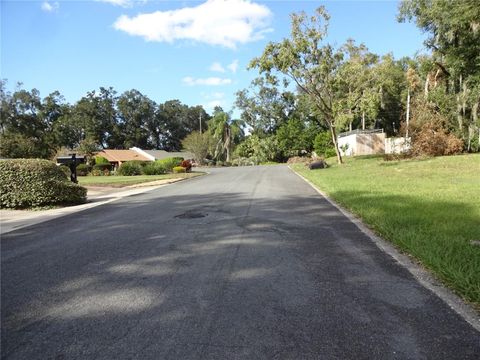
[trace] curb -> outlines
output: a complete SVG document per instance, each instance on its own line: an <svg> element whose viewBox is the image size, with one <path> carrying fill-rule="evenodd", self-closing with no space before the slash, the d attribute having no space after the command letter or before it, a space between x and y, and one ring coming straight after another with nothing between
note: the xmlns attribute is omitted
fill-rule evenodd
<svg viewBox="0 0 480 360"><path fill-rule="evenodd" d="M310 181L298 173L288 166L289 169L308 184L321 196L338 210L353 223L382 251L386 253L398 262L402 266L407 269L420 284L432 292L442 300L454 311L467 322L476 330L480 332L480 316L474 309L451 290L445 287L427 270L411 260L407 255L403 254L389 242L383 239L377 235L370 229L356 216L333 201L328 195L319 189Z"/></svg>

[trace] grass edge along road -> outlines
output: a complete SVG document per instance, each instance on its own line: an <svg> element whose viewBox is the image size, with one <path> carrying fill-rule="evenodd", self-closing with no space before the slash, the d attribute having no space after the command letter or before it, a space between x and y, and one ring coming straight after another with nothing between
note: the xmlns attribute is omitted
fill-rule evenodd
<svg viewBox="0 0 480 360"><path fill-rule="evenodd" d="M78 176L79 185L86 186L93 186L116 187L124 187L137 184L152 182L160 180L183 179L188 179L206 174L203 172L192 172L188 173L171 174L157 175L148 175L126 176Z"/></svg>
<svg viewBox="0 0 480 360"><path fill-rule="evenodd" d="M292 169L301 174L343 207L347 208L378 234L395 245L403 252L413 256L424 266L429 269L445 284L451 288L459 295L480 310L480 246L475 242L480 240L480 154L432 158L421 160L385 161L380 157L367 157L347 158L345 165L334 164L334 159L330 159L331 168L319 170L311 170L300 164L293 165Z"/></svg>

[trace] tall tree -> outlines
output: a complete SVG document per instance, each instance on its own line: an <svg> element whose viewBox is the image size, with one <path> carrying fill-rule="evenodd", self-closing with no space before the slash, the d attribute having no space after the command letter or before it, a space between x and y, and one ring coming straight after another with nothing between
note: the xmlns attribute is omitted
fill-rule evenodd
<svg viewBox="0 0 480 360"><path fill-rule="evenodd" d="M236 93L236 97L235 106L241 110L241 119L252 129L251 133L263 134L261 133L270 134L275 132L277 128L287 121L295 110L295 105L296 97L292 92L280 88L279 79L271 75L262 77L258 77L252 81L249 88L241 90Z"/></svg>
<svg viewBox="0 0 480 360"><path fill-rule="evenodd" d="M442 100L451 95L456 103L456 117L458 132L463 138L468 132L468 142L470 142L473 127L480 133L480 126L478 122L480 105L480 7L477 0L450 1L446 0L403 0L400 5L398 19L401 21L414 20L417 26L429 34L425 44L433 51L431 60L432 66L431 70L425 77L425 88L426 96L429 89L436 88L440 82L444 88ZM438 81L439 77L445 79L445 81Z"/></svg>
<svg viewBox="0 0 480 360"><path fill-rule="evenodd" d="M284 74L293 80L301 91L308 96L318 112L321 116L320 120L327 124L332 134L338 162L342 164L342 158L338 148L336 132L338 117L339 102L345 98L339 87L338 71L343 61L344 56L342 50L335 50L330 44L320 45L327 35L329 16L324 7L319 7L312 17L303 12L291 15L292 21L290 38L278 43L269 43L261 56L252 60L250 67L258 68L261 73L270 73L275 70Z"/></svg>
<svg viewBox="0 0 480 360"><path fill-rule="evenodd" d="M231 161L231 156L235 143L238 143L243 136L243 121L239 120L232 120L231 115L223 111L221 108L217 107L214 112L213 118L209 122L209 129L216 143L214 157L219 160L224 159L227 161Z"/></svg>
<svg viewBox="0 0 480 360"><path fill-rule="evenodd" d="M19 87L13 94L10 94L3 89L5 83L2 83L2 89L1 93L2 99L1 103L2 107L1 113L2 117L1 124L0 147L0 155L11 158L16 157L21 157L30 158L34 157L45 158L50 158L55 153L55 144L51 142L48 136L50 133L50 124L40 97L39 91L35 89L28 91Z"/></svg>
<svg viewBox="0 0 480 360"><path fill-rule="evenodd" d="M158 123L161 124L164 131L160 142L162 143L161 147L169 151L180 151L182 147L181 141L189 134L194 131L200 130L200 121L201 123L202 132L206 130L208 126L208 122L211 117L205 111L202 106L196 106L190 107L182 103L178 100L171 100L162 104L158 107L157 114Z"/></svg>
<svg viewBox="0 0 480 360"><path fill-rule="evenodd" d="M162 139L162 148L168 151L180 151L182 146L181 141L188 133L183 126L185 119L187 107L178 100L169 100L164 103L159 105L156 116L160 124L163 124L164 132Z"/></svg>
<svg viewBox="0 0 480 360"><path fill-rule="evenodd" d="M378 60L378 56L370 53L364 44L356 45L353 39L349 39L341 49L345 55L345 61L340 65L337 73L338 77L337 87L337 91L344 94L343 98L336 102L337 106L336 110L338 119L339 126L348 126L348 130L352 130L354 121L361 118L365 119L366 115L370 117L376 115L374 111L378 108L379 98L379 94L376 88L376 75L374 68Z"/></svg>
<svg viewBox="0 0 480 360"><path fill-rule="evenodd" d="M117 105L119 120L119 126L124 137L124 147L129 148L134 146L142 148L149 148L150 142L149 124L155 121L155 114L156 104L145 95L134 89L132 89L123 93L118 99Z"/></svg>

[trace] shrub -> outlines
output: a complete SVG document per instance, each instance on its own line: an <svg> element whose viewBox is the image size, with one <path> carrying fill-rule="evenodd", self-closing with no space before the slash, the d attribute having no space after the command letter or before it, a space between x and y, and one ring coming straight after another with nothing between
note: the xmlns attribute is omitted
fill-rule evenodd
<svg viewBox="0 0 480 360"><path fill-rule="evenodd" d="M211 147L214 142L213 135L208 131L201 133L197 131L193 131L182 140L182 146L187 150L192 153L195 160L198 164L203 165L209 153Z"/></svg>
<svg viewBox="0 0 480 360"><path fill-rule="evenodd" d="M86 164L80 163L82 164L78 164L76 168L77 174L77 176L87 176L89 172L90 169L89 168Z"/></svg>
<svg viewBox="0 0 480 360"><path fill-rule="evenodd" d="M232 162L226 161L224 162L224 166L228 167L232 166Z"/></svg>
<svg viewBox="0 0 480 360"><path fill-rule="evenodd" d="M331 133L327 131L323 132L321 132L317 134L314 140L314 149L317 154L326 157L326 158L331 157L336 155L334 145L332 140Z"/></svg>
<svg viewBox="0 0 480 360"><path fill-rule="evenodd" d="M439 124L432 122L424 123L419 132L412 136L412 147L411 151L413 156L437 156L458 154L463 151L463 141L452 134L448 134Z"/></svg>
<svg viewBox="0 0 480 360"><path fill-rule="evenodd" d="M101 164L96 164L93 166L93 170L98 170L103 173L111 171L112 166L111 165L110 163L99 163Z"/></svg>
<svg viewBox="0 0 480 360"><path fill-rule="evenodd" d="M167 173L167 170L165 166L161 163L157 161L149 163L143 167L143 173L146 175L159 175Z"/></svg>
<svg viewBox="0 0 480 360"><path fill-rule="evenodd" d="M216 164L216 166L221 166L219 167L224 166L224 162L222 161L217 161Z"/></svg>
<svg viewBox="0 0 480 360"><path fill-rule="evenodd" d="M173 173L186 173L186 168L185 168L181 166L177 166L173 168Z"/></svg>
<svg viewBox="0 0 480 360"><path fill-rule="evenodd" d="M86 202L86 189L69 181L61 169L54 163L48 160L36 159L18 159L12 160L0 161L0 208L24 208L63 204L77 204Z"/></svg>
<svg viewBox="0 0 480 360"><path fill-rule="evenodd" d="M117 173L118 175L129 176L142 175L143 171L143 169L140 161L128 161L124 163L118 168Z"/></svg>
<svg viewBox="0 0 480 360"><path fill-rule="evenodd" d="M166 170L166 172L172 172L173 168L181 165L181 163L183 160L183 158L175 157L171 157L173 158L167 158L155 161L157 162L163 166Z"/></svg>
<svg viewBox="0 0 480 360"><path fill-rule="evenodd" d="M186 170L186 172L190 172L192 167L192 164L190 160L184 160L182 161L180 166L185 168Z"/></svg>
<svg viewBox="0 0 480 360"><path fill-rule="evenodd" d="M106 164L110 165L110 162L105 157L99 156L97 156L93 159L95 159L95 165Z"/></svg>
<svg viewBox="0 0 480 360"><path fill-rule="evenodd" d="M59 168L65 175L67 179L70 179L71 173L70 169L67 165L63 164L59 166Z"/></svg>

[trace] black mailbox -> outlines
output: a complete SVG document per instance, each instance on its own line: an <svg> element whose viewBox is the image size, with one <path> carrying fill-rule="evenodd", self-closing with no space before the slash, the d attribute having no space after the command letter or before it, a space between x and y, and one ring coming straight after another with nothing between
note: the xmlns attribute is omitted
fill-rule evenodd
<svg viewBox="0 0 480 360"><path fill-rule="evenodd" d="M85 157L83 156L76 156L76 154L71 154L70 156L58 157L57 158L57 163L60 164L64 164L69 166L71 173L71 174L70 178L72 182L77 183L78 183L76 169L77 165L85 162Z"/></svg>

